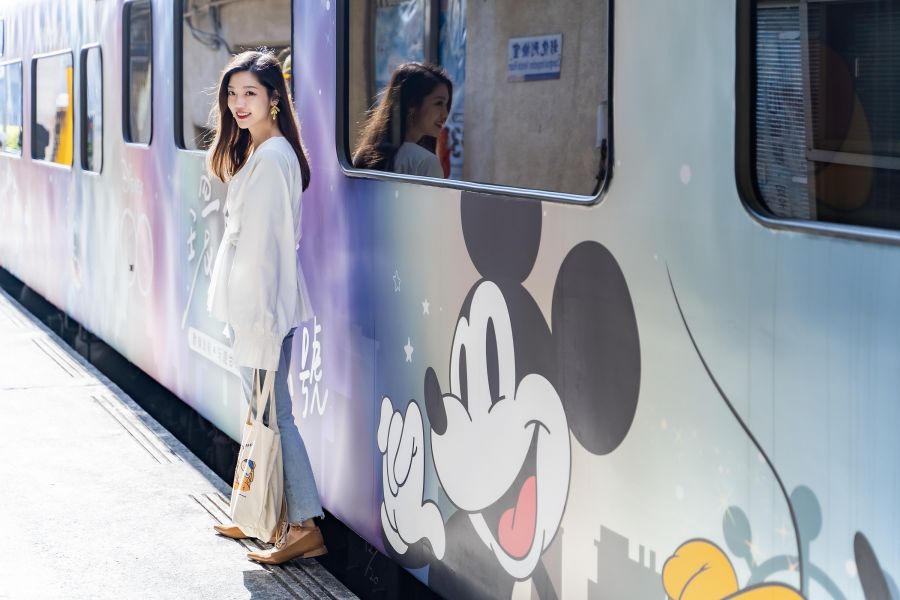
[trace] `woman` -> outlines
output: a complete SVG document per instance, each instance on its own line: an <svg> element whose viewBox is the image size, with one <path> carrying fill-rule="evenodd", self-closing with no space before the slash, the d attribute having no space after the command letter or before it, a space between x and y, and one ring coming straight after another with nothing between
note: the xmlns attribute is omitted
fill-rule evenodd
<svg viewBox="0 0 900 600"><path fill-rule="evenodd" d="M452 83L444 70L434 65L411 62L401 65L394 71L378 105L372 112L360 135L360 142L353 156L352 162L354 167L441 178L445 176L440 160L433 152L452 105Z"/></svg>
<svg viewBox="0 0 900 600"><path fill-rule="evenodd" d="M268 370L275 378L275 401L282 445L286 518L277 532L274 548L248 554L249 559L275 565L295 557L321 556L326 551L320 530L311 519L324 516L309 460L293 416L287 381L294 329L312 314L296 252L300 239L301 193L309 186L310 170L280 63L272 53L249 51L235 56L222 72L213 113L215 137L208 154L208 169L229 184L225 209L226 226L212 272L207 305L213 316L226 323L226 334L233 333L234 360L240 369L245 398L250 398L254 369ZM248 537L234 524L214 526L217 532L235 539Z"/></svg>

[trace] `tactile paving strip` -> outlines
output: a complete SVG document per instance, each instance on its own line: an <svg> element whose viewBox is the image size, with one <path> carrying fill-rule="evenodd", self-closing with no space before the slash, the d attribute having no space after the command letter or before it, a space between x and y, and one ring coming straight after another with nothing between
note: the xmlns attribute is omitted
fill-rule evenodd
<svg viewBox="0 0 900 600"><path fill-rule="evenodd" d="M135 441L143 448L159 463L170 463L180 462L181 458L172 452L168 445L143 423L139 419L134 413L117 398L108 394L98 394L90 397L128 432Z"/></svg>

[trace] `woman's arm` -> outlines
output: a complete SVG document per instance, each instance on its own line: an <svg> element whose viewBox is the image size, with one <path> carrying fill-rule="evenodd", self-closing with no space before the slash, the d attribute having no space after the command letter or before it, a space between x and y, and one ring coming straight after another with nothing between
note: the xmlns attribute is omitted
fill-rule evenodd
<svg viewBox="0 0 900 600"><path fill-rule="evenodd" d="M229 321L235 333L234 351L237 365L274 370L278 367L281 344L291 325L290 320L295 309L296 293L287 293L295 288L286 279L292 274L296 277L294 258L293 227L289 182L290 171L285 159L279 152L268 152L258 157L243 187L245 195L240 228L228 286Z"/></svg>

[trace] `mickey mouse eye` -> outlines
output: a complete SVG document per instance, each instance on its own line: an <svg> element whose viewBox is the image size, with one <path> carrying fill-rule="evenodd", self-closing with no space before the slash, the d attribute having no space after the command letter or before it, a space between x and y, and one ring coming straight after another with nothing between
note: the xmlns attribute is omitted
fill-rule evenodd
<svg viewBox="0 0 900 600"><path fill-rule="evenodd" d="M485 355L488 384L491 406L488 410L490 411L496 403L505 398L499 395L499 357L496 334L493 319L488 319L486 331L486 350Z"/></svg>
<svg viewBox="0 0 900 600"><path fill-rule="evenodd" d="M465 345L460 347L459 360L459 379L460 387L459 400L464 407L468 412L468 392L467 369L466 350Z"/></svg>

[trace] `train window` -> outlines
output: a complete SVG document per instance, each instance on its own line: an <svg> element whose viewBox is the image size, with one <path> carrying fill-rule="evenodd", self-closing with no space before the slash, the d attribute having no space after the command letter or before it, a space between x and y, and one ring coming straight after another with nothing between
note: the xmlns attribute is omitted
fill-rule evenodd
<svg viewBox="0 0 900 600"><path fill-rule="evenodd" d="M87 171L100 172L102 166L103 150L103 126L102 93L103 87L101 50L97 46L82 48L80 69L81 75L81 144L82 168Z"/></svg>
<svg viewBox="0 0 900 600"><path fill-rule="evenodd" d="M36 160L43 160L67 166L72 166L74 121L73 106L73 57L70 51L35 58L32 63L32 106L31 129L31 157Z"/></svg>
<svg viewBox="0 0 900 600"><path fill-rule="evenodd" d="M890 0L796 0L792 2L759 0L755 5L755 104L752 122L755 133L753 174L763 207L776 217L896 229L900 229L900 107L900 3Z"/></svg>
<svg viewBox="0 0 900 600"><path fill-rule="evenodd" d="M22 120L22 62L17 62L0 65L0 154L21 156L22 150L22 137L23 133Z"/></svg>
<svg viewBox="0 0 900 600"><path fill-rule="evenodd" d="M215 92L222 71L234 54L250 49L265 47L274 51L284 65L290 90L292 15L290 0L246 0L230 3L202 3L186 0L180 0L176 5L177 14L181 13L180 28L175 34L180 47L176 51L176 142L179 147L191 150L205 150L211 144L212 136L210 112L216 103Z"/></svg>
<svg viewBox="0 0 900 600"><path fill-rule="evenodd" d="M135 0L124 5L124 23L123 96L123 131L127 142L150 144L152 132L152 37L151 0Z"/></svg>
<svg viewBox="0 0 900 600"><path fill-rule="evenodd" d="M563 0L549 4L540 0L499 0L489 3L458 0L348 0L346 5L347 43L345 158L352 167L589 197L596 195L606 178L608 161L609 69L609 0ZM428 72L410 62L439 66L440 73ZM450 79L452 90L441 81Z"/></svg>

